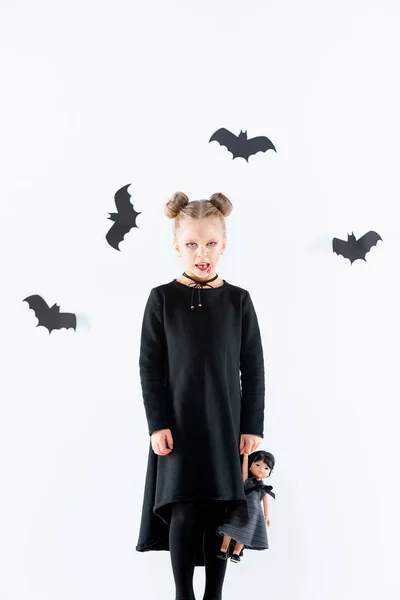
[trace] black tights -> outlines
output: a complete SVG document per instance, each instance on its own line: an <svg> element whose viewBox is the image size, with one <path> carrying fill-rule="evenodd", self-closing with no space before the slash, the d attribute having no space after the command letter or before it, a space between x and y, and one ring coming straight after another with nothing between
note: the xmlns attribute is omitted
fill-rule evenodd
<svg viewBox="0 0 400 600"><path fill-rule="evenodd" d="M204 532L203 545L205 564L205 588L203 600L222 600L222 589L226 570L227 562L216 556L220 548L222 540L214 531L220 524L227 502L210 500L208 501L193 501L177 502L172 504L171 519L169 533L169 543L171 560L176 589L176 600L195 600L193 585L193 580L195 564L195 533L200 526Z"/></svg>

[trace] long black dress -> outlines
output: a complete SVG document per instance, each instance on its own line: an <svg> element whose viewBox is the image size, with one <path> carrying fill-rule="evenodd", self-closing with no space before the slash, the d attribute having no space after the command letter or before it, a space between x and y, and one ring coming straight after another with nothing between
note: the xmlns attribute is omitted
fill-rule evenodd
<svg viewBox="0 0 400 600"><path fill-rule="evenodd" d="M265 379L262 343L256 313L248 291L225 281L223 285L215 288L207 287L195 289L175 280L151 289L143 317L139 363L141 383L149 435L155 430L167 428L171 429L174 445L172 452L165 456L155 455L149 442L148 460L139 537L136 547L136 551L169 550L169 526L171 514L171 503L190 499L230 501L231 505L245 500L239 450L240 434L254 434L264 437ZM196 566L205 566L201 537L196 540Z"/></svg>

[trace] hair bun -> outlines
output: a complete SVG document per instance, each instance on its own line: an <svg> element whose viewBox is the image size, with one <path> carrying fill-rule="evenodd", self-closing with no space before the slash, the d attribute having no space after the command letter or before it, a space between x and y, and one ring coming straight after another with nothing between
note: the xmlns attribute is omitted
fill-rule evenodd
<svg viewBox="0 0 400 600"><path fill-rule="evenodd" d="M225 195L218 192L211 195L208 201L215 206L222 213L224 217L228 216L233 210L233 206L229 199Z"/></svg>
<svg viewBox="0 0 400 600"><path fill-rule="evenodd" d="M170 218L175 218L178 214L189 202L189 198L185 193L181 192L175 192L167 203L166 202L165 211L166 215Z"/></svg>

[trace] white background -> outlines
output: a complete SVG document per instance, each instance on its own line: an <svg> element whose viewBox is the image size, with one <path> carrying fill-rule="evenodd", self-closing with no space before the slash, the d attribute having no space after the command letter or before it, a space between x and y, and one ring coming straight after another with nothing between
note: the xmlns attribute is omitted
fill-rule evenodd
<svg viewBox="0 0 400 600"><path fill-rule="evenodd" d="M0 22L1 300L1 556L1 600L117 600L175 598L168 552L135 552L149 442L138 372L139 337L144 306L151 288L176 278L183 270L172 246L172 223L164 214L165 204L174 191L183 190L193 201L221 190L235 206L227 221L228 247L218 268L219 276L250 291L262 329L267 379L265 438L261 446L276 455L276 468L270 480L278 496L270 501L269 551L246 552L240 565L228 564L223 600L236 600L259 592L275 600L399 599L398 421L399 379L400 226L399 222L400 94L398 79L400 8L395 0L273 1L56 2L2 1ZM141 213L118 253L105 242L115 190L128 183L135 209ZM278 151L254 154L247 163L208 138L219 127L270 137ZM36 293L78 316L78 329L47 332L22 299ZM384 238L362 261L351 262L332 253L332 237L362 236L372 228ZM195 569L197 600L203 598L204 568Z"/></svg>

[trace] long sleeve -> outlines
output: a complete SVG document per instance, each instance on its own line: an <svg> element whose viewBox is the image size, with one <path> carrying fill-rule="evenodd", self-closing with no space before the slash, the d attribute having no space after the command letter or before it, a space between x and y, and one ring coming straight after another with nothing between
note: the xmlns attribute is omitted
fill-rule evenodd
<svg viewBox="0 0 400 600"><path fill-rule="evenodd" d="M263 351L257 316L249 292L244 296L242 311L242 331L240 355L241 388L242 388L240 434L252 434L264 437L265 380L265 375Z"/></svg>
<svg viewBox="0 0 400 600"><path fill-rule="evenodd" d="M166 402L165 367L167 349L163 320L162 300L158 292L153 288L150 293L144 312L141 334L139 365L143 399L148 425L149 434L156 430L170 428L167 417Z"/></svg>

